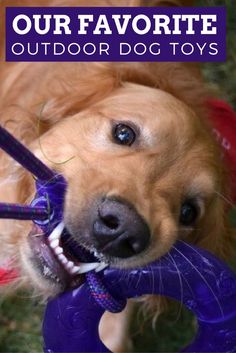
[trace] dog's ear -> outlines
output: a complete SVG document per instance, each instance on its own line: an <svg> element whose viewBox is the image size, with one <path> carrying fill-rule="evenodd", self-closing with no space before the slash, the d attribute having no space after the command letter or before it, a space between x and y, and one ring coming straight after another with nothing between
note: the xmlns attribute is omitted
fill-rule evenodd
<svg viewBox="0 0 236 353"><path fill-rule="evenodd" d="M198 227L198 237L197 242L199 246L208 249L216 254L222 259L226 259L230 256L235 245L235 238L234 234L235 230L230 225L228 213L229 206L227 200L229 199L222 193L217 193L215 198L209 206L205 217Z"/></svg>
<svg viewBox="0 0 236 353"><path fill-rule="evenodd" d="M210 218L206 225L206 230L207 228L209 233L206 235L205 239L200 242L204 248L208 248L212 251L214 248L214 253L218 255L220 258L225 259L229 258L232 254L233 247L235 246L234 231L230 224L226 211L222 210L222 206L218 204L224 202L218 202L215 208L214 217Z"/></svg>

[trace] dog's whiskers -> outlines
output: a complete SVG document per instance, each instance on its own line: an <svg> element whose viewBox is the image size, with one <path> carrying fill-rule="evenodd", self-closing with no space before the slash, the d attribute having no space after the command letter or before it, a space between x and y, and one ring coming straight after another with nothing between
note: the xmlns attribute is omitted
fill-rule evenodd
<svg viewBox="0 0 236 353"><path fill-rule="evenodd" d="M218 298L217 297L212 288L206 279L198 269L192 262L192 261L187 258L181 251L174 246L173 247L173 248L176 252L182 256L185 261L189 263L192 267L198 274L207 286L208 288L211 292L218 305L219 308L223 318L224 314L224 313L221 305ZM202 257L201 254L200 257Z"/></svg>
<svg viewBox="0 0 236 353"><path fill-rule="evenodd" d="M182 275L178 267L176 262L173 257L170 253L169 251L167 254L168 258L166 259L170 258L170 260L174 265L177 271L178 276L179 280L181 295L181 299L179 303L177 315L176 321L175 319L174 323L176 323L180 319L181 313L183 306L183 286Z"/></svg>
<svg viewBox="0 0 236 353"><path fill-rule="evenodd" d="M214 191L214 193L227 203L229 205L233 208L235 208L235 204L229 199L224 195L221 193L217 191Z"/></svg>

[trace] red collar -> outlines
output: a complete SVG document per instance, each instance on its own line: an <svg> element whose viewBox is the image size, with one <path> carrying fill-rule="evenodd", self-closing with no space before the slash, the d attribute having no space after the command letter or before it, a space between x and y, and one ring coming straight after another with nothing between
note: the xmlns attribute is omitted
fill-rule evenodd
<svg viewBox="0 0 236 353"><path fill-rule="evenodd" d="M0 286L6 285L12 282L18 278L19 278L19 276L18 272L14 269L8 269L0 268Z"/></svg>
<svg viewBox="0 0 236 353"><path fill-rule="evenodd" d="M236 203L236 114L230 106L226 102L219 100L212 99L208 101L208 106L210 110L209 118L215 128L213 130L219 143L222 146L224 154L223 158L224 158L228 165L230 173L230 187L231 193L230 198L232 203Z"/></svg>

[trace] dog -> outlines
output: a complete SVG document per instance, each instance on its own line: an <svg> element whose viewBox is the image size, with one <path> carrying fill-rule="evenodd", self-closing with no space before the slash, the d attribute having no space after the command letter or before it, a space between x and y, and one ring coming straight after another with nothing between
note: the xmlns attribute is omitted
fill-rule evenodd
<svg viewBox="0 0 236 353"><path fill-rule="evenodd" d="M198 65L187 63L4 63L4 48L1 48L0 79L1 84L0 123L25 144L48 166L65 177L68 187L65 199L64 222L67 229L76 242L87 249L95 251L101 261L118 268L127 268L145 265L167 253L178 238L205 248L221 257L225 257L231 247L232 239L226 215L228 191L227 173L221 158L221 153L211 131L205 106L209 93L203 80ZM2 261L10 258L20 273L20 284L24 286L30 284L46 297L55 295L65 288L60 272L66 272L72 283L74 277L51 248L47 245L49 254L59 267L59 273L52 275L53 269L45 270L40 250L40 236L36 248L30 239L35 235L31 222L16 222L3 220L0 225ZM24 203L31 201L35 194L34 179L1 151L0 154L1 165L0 176L0 201ZM129 315L132 310L131 304L122 314L105 316L101 326L102 339L113 352L127 351ZM185 6L192 5L192 1L92 0L88 2L84 0L42 0L33 2L33 6ZM30 0L11 0L11 6L32 6ZM3 0L1 4L1 19L8 2ZM1 39L5 36L2 22ZM63 251L58 244L57 255ZM152 298L148 297L146 302L151 302Z"/></svg>

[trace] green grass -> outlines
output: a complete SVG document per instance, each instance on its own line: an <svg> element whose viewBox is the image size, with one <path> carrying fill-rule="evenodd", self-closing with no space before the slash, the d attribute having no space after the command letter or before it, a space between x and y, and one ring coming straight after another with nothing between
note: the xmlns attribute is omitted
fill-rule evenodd
<svg viewBox="0 0 236 353"><path fill-rule="evenodd" d="M204 70L205 76L210 86L214 89L216 93L219 97L224 99L230 103L236 110L236 5L235 0L210 0L206 1L203 0L198 2L203 6L212 5L226 5L227 11L227 61L224 63L214 63L216 64L209 63L205 65Z"/></svg>
<svg viewBox="0 0 236 353"><path fill-rule="evenodd" d="M38 304L25 293L18 293L17 295L0 302L0 352L4 353L6 352L13 353L25 353L27 352L32 353L41 352L42 350L41 326L41 322L43 307Z"/></svg>
<svg viewBox="0 0 236 353"><path fill-rule="evenodd" d="M37 304L25 294L19 293L18 295L6 300L0 301L0 352L9 353L34 353L42 351L42 344L40 333L41 322L43 310L43 306ZM134 348L134 352L176 352L189 341L193 334L194 330L194 322L191 314L185 310L183 310L178 320L176 320L178 315L176 311L160 317L154 330L149 322L146 322L142 316L136 315L133 321L131 332ZM207 80L218 96L228 100L236 109L236 7L235 0L228 0L224 1L216 0L210 0L206 1L199 1L199 5L209 6L214 5L226 5L228 10L228 30L227 34L228 50L228 59L226 63L208 64L204 65L204 73ZM236 226L236 212L232 218Z"/></svg>
<svg viewBox="0 0 236 353"><path fill-rule="evenodd" d="M181 309L180 304L175 304L175 310L171 309L168 313L161 315L153 329L151 320L147 320L141 315L135 315L131 329L131 334L133 345L133 352L137 353L144 352L179 352L181 348L182 348L188 344L194 336L195 328L195 321L192 314L185 309Z"/></svg>

